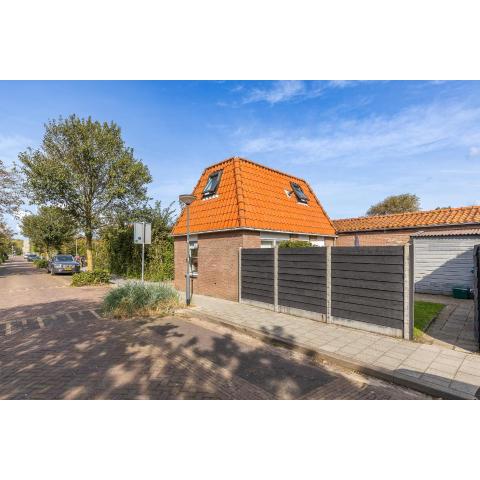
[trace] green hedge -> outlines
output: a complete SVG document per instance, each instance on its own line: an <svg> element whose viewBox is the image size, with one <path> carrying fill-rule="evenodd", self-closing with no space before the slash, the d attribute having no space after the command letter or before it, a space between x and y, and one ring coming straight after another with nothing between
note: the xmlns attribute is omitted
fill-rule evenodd
<svg viewBox="0 0 480 480"><path fill-rule="evenodd" d="M47 268L48 266L48 260L44 259L37 259L36 261L35 259L33 263L35 267L40 268Z"/></svg>
<svg viewBox="0 0 480 480"><path fill-rule="evenodd" d="M279 248L304 248L313 247L313 246L309 241L293 240L284 240L279 243Z"/></svg>
<svg viewBox="0 0 480 480"><path fill-rule="evenodd" d="M108 284L110 281L110 275L108 271L100 270L75 273L72 277L71 286L84 286L89 285Z"/></svg>

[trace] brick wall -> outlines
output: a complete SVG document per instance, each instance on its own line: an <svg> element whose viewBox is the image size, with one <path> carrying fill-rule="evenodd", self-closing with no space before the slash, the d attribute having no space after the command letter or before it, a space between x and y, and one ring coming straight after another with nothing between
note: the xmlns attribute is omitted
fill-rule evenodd
<svg viewBox="0 0 480 480"><path fill-rule="evenodd" d="M255 248L260 247L260 232L240 231L227 231L198 235L198 276L192 280L193 293L234 300L238 300L238 251L240 247L249 248ZM175 259L175 287L180 290L185 290L186 258L186 240L184 235L183 237L175 237L174 243Z"/></svg>
<svg viewBox="0 0 480 480"><path fill-rule="evenodd" d="M371 232L362 232L358 233L360 244L360 246L393 246L406 244L410 239L411 234L421 231L436 231L448 229L449 230L457 230L461 231L465 229L465 227L451 227L445 226L443 227L423 228L379 231ZM336 246L355 246L355 234L351 233L339 233L335 243Z"/></svg>

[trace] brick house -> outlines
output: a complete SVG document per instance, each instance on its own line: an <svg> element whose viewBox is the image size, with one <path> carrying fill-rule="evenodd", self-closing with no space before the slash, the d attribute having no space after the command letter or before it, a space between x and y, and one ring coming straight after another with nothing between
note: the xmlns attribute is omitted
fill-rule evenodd
<svg viewBox="0 0 480 480"><path fill-rule="evenodd" d="M301 179L238 157L234 157L206 168L202 174L193 192L197 199L190 205L190 249L193 292L233 300L238 300L238 248L270 248L276 246L280 241L292 239L307 240L318 246L332 245L336 236L332 223L308 183ZM185 285L187 248L186 243L186 212L183 210L173 229L175 262L175 287L184 291Z"/></svg>
<svg viewBox="0 0 480 480"><path fill-rule="evenodd" d="M420 232L440 232L447 229L456 231L460 234L473 228L480 227L480 206L469 206L471 207L448 208L426 211L422 211L407 213L333 220L334 225L338 235L336 246L375 246L402 245L409 242L411 235Z"/></svg>

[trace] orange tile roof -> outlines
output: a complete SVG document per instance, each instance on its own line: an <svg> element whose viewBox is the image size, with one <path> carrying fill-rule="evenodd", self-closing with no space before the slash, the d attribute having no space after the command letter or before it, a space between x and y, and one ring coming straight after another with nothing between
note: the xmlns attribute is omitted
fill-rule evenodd
<svg viewBox="0 0 480 480"><path fill-rule="evenodd" d="M452 225L459 225L480 224L480 206L469 206L471 207L447 208L434 210L385 215L333 220L333 223L338 233L354 232L361 231L386 230L408 228L413 228Z"/></svg>
<svg viewBox="0 0 480 480"><path fill-rule="evenodd" d="M325 235L335 235L335 230L329 218L307 182L301 179L238 157L234 157L206 168L200 178L193 192L197 199L190 205L190 232L195 233L228 229L251 229ZM223 171L216 195L211 198L202 199L202 193L209 175L218 170ZM307 205L298 203L294 194L287 196L284 190L291 191L291 180L299 184L309 200ZM184 208L173 229L173 235L181 235L186 233L186 214Z"/></svg>

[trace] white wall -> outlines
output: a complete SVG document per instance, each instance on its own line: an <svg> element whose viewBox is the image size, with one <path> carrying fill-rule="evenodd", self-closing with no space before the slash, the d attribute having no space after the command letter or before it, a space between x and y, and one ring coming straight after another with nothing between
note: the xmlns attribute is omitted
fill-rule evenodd
<svg viewBox="0 0 480 480"><path fill-rule="evenodd" d="M463 285L473 288L473 246L480 243L480 236L460 236L436 237L422 237L414 238L415 276L415 292L431 293L452 295L452 286Z"/></svg>

